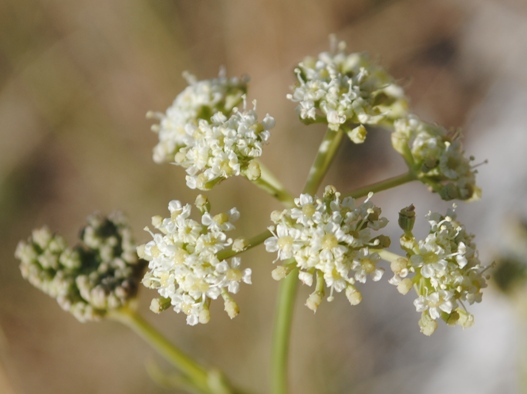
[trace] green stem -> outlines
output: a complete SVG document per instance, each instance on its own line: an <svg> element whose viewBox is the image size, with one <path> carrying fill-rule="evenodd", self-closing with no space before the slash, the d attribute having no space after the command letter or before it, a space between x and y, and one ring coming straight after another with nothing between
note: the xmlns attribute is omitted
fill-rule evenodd
<svg viewBox="0 0 527 394"><path fill-rule="evenodd" d="M109 316L132 329L158 352L162 356L185 375L200 392L205 393L224 394L237 392L230 387L217 371L210 371L197 363L180 350L138 314L130 308L123 308Z"/></svg>
<svg viewBox="0 0 527 394"><path fill-rule="evenodd" d="M260 162L258 160L258 164L261 172L261 176L257 180L251 181L256 185L283 203L285 206L290 207L294 205L294 198L285 188L277 178L273 175L271 171Z"/></svg>
<svg viewBox="0 0 527 394"><path fill-rule="evenodd" d="M231 248L221 251L217 254L217 258L221 261L235 256L250 249L259 245L267 239L273 235L269 230L266 230L261 233L245 241L245 248L241 251L235 251Z"/></svg>
<svg viewBox="0 0 527 394"><path fill-rule="evenodd" d="M340 130L336 131L328 129L320 146L316 157L311 167L303 192L307 194L315 194L327 171L335 156L336 151L342 139L344 132Z"/></svg>
<svg viewBox="0 0 527 394"><path fill-rule="evenodd" d="M272 392L275 394L286 394L288 391L288 359L290 336L298 277L298 269L294 269L282 282L280 286L275 314L275 321L273 342L272 365ZM341 130L338 131L328 130L321 143L319 150L311 167L303 192L307 194L315 194L332 162L344 134Z"/></svg>
<svg viewBox="0 0 527 394"><path fill-rule="evenodd" d="M288 363L289 343L295 297L298 280L298 267L290 272L281 284L278 299L277 307L275 313L275 325L273 342L272 365L272 394L285 394L288 392L287 381Z"/></svg>
<svg viewBox="0 0 527 394"><path fill-rule="evenodd" d="M409 172L378 182L374 183L358 189L346 195L354 198L358 198L362 197L367 196L369 192L374 192L374 193L386 190L418 179L416 177L410 170Z"/></svg>

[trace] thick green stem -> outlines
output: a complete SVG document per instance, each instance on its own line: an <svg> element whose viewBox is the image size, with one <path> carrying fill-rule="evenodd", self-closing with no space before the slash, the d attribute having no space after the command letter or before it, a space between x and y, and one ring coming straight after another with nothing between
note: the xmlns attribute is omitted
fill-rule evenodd
<svg viewBox="0 0 527 394"><path fill-rule="evenodd" d="M288 391L287 382L288 366L289 340L292 321L296 290L298 282L298 268L296 268L285 278L281 284L278 299L277 307L275 313L275 326L273 342L272 365L272 394L286 394Z"/></svg>
<svg viewBox="0 0 527 394"><path fill-rule="evenodd" d="M217 371L209 371L200 365L180 350L138 314L129 308L124 308L110 315L111 318L122 323L130 328L146 341L150 345L162 356L187 377L194 387L203 393L218 394L222 394L235 393Z"/></svg>
<svg viewBox="0 0 527 394"><path fill-rule="evenodd" d="M335 156L336 151L341 141L344 134L342 130L336 131L328 129L320 146L316 157L311 167L303 192L307 194L315 194L327 171Z"/></svg>
<svg viewBox="0 0 527 394"><path fill-rule="evenodd" d="M386 190L418 179L416 177L412 172L407 172L407 173L400 175L378 182L372 184L358 189L346 195L354 198L358 198L366 196L370 192L374 193Z"/></svg>
<svg viewBox="0 0 527 394"><path fill-rule="evenodd" d="M275 322L273 343L272 364L272 390L273 394L286 394L288 391L288 360L290 336L298 277L298 269L294 269L282 282L280 286L275 314ZM316 157L311 167L303 192L312 195L316 193L327 171L335 156L335 154L344 134L342 131L327 130Z"/></svg>
<svg viewBox="0 0 527 394"><path fill-rule="evenodd" d="M284 205L289 207L293 205L293 197L278 180L272 173L270 170L265 167L262 162L257 161L261 172L261 176L257 180L251 181L256 185L283 203Z"/></svg>

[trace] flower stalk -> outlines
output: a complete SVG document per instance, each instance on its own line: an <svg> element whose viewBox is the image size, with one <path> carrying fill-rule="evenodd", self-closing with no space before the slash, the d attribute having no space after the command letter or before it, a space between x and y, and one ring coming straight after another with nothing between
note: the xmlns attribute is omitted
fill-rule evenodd
<svg viewBox="0 0 527 394"><path fill-rule="evenodd" d="M404 184L417 180L415 174L410 171L403 174L386 179L357 189L347 195L354 198L359 198L367 196L371 192L376 193L397 187Z"/></svg>
<svg viewBox="0 0 527 394"><path fill-rule="evenodd" d="M272 360L272 383L273 393L280 394L286 394L288 391L287 385L288 369L288 360L290 336L296 292L298 281L298 269L293 269L280 285L275 319ZM320 146L316 157L311 167L304 189L304 193L310 194L314 194L319 187L334 158L336 152L344 134L342 130L336 131L328 129Z"/></svg>
<svg viewBox="0 0 527 394"><path fill-rule="evenodd" d="M196 362L178 348L131 308L127 307L111 313L110 318L123 324L132 330L142 338L165 359L172 365L184 374L185 376L200 393L209 394L234 394L239 392L229 386L225 378L219 376L217 371L210 371Z"/></svg>
<svg viewBox="0 0 527 394"><path fill-rule="evenodd" d="M288 391L287 383L288 373L288 361L290 336L295 298L298 281L298 269L293 269L283 281L280 286L277 305L275 313L275 326L273 339L272 368L272 392L276 394L286 394Z"/></svg>
<svg viewBox="0 0 527 394"><path fill-rule="evenodd" d="M342 130L335 131L330 129L328 129L320 146L316 157L312 165L305 185L302 193L311 194L315 194L319 187L335 156L337 150L343 137L344 133Z"/></svg>
<svg viewBox="0 0 527 394"><path fill-rule="evenodd" d="M270 170L259 161L257 161L261 172L260 177L252 181L254 184L263 190L268 193L286 206L292 206L294 198L285 188L278 179L274 176Z"/></svg>

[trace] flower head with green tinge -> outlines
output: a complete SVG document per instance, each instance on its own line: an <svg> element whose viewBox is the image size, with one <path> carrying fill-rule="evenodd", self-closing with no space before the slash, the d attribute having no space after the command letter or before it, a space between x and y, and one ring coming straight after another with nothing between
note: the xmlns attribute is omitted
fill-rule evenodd
<svg viewBox="0 0 527 394"><path fill-rule="evenodd" d="M69 248L63 238L53 234L45 227L34 231L28 241L19 243L15 255L21 262L20 266L23 277L35 286L57 300L60 306L81 321L99 320L113 310L123 307L136 296L139 281L146 262L138 259L129 227L121 214L116 213L106 217L95 214L88 218L88 223L81 231L81 244L73 248Z"/></svg>
<svg viewBox="0 0 527 394"><path fill-rule="evenodd" d="M470 304L480 302L482 298L482 289L486 287L486 279L483 274L484 270L478 258L473 235L467 233L464 227L456 218L454 210L450 208L444 216L437 213L429 213L430 233L424 240L416 241L412 234L407 231L401 238L401 246L407 251L407 259L393 262L391 266L394 276L389 282L396 285L401 293L406 294L413 286L416 290L418 297L414 302L417 312L421 312L421 319L419 323L422 332L430 336L438 326L436 321L440 318L449 324L457 324L468 328L473 322L473 316L465 309L465 303Z"/></svg>
<svg viewBox="0 0 527 394"><path fill-rule="evenodd" d="M372 233L386 226L388 220L380 216L381 210L370 201L371 194L362 204L357 205L351 197L343 198L333 187L327 186L321 200L306 193L295 199L295 207L281 211L274 211L271 218L275 225L269 228L274 235L265 241L266 250L271 253L278 252L277 260L287 261L273 271L273 278L281 279L295 267L300 268L299 279L310 287L316 278L316 290L309 298L306 305L315 312L324 295L324 285L330 289L329 301L333 299L333 293L345 290L350 303L355 304L361 302L361 293L355 288L356 283L365 283L368 276L377 281L382 277L383 271L377 264L381 258L369 249L387 247L390 241L382 235L375 237Z"/></svg>
<svg viewBox="0 0 527 394"><path fill-rule="evenodd" d="M148 271L143 280L145 286L156 289L161 297L154 300L151 309L159 312L172 306L177 313L182 312L187 315L187 324L208 323L210 318L209 309L210 302L220 296L224 299L225 310L232 319L238 314L238 307L229 294L238 292L240 282L251 284L251 269L240 269L240 258L234 257L229 260L219 258L217 254L229 248L236 249L238 244L243 249L243 242L237 242L225 234L235 228L233 224L239 216L238 211L234 208L227 212L212 216L209 211L210 205L205 197L200 195L196 201L196 206L202 213L200 222L191 219L191 206L174 200L169 203L170 218L162 218L158 216L152 218L152 224L160 233L151 233L153 240L138 248L138 254L149 262Z"/></svg>
<svg viewBox="0 0 527 394"><path fill-rule="evenodd" d="M395 121L395 131L392 135L392 143L395 149L402 155L410 169L416 176L420 180L440 195L442 199L447 200L458 199L462 200L477 199L481 193L480 189L476 186L475 177L476 172L470 162L475 159L465 157L462 145L457 134L451 135L443 127L423 122L415 116L411 115Z"/></svg>
<svg viewBox="0 0 527 394"><path fill-rule="evenodd" d="M298 103L297 111L301 120L306 123L320 122L327 123L329 128L336 131L342 129L349 133L354 142L362 142L364 137L358 138L353 130L358 131L357 125L368 125L386 122L391 124L394 119L405 114L407 105L402 88L394 84L393 80L387 72L372 62L367 55L359 53L347 53L343 42L335 43L331 52L322 52L317 58L307 57L298 66L295 70L298 81L293 88L293 93L286 97L292 101Z"/></svg>

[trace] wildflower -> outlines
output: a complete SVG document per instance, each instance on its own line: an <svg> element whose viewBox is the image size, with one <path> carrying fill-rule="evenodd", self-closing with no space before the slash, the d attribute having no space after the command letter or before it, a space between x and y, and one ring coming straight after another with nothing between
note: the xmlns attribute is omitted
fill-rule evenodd
<svg viewBox="0 0 527 394"><path fill-rule="evenodd" d="M423 333L430 335L434 332L437 326L436 320L440 318L449 324L457 324L468 328L473 322L473 317L465 308L465 303L470 304L480 302L482 298L481 290L486 287L486 279L483 274L483 269L477 255L476 245L473 241L474 236L467 233L463 225L457 221L454 209L449 209L445 216L437 213L429 213L430 233L424 240L416 241L412 234L406 233L401 238L401 244L407 253L407 260L392 263L391 267L395 277L390 279L390 283L397 286L400 292L405 293L414 287L418 296L414 303L417 311L421 313L420 327Z"/></svg>
<svg viewBox="0 0 527 394"><path fill-rule="evenodd" d="M260 171L256 169L256 175L251 175L255 172L251 164L258 165L253 160L261 156L264 144L269 140L270 130L274 125L274 119L268 115L264 118L262 122L258 122L257 115L255 109L244 111L239 111L235 108L229 118L219 111L211 118L210 122L205 120L199 120L197 126L188 124L186 130L188 138L185 145L182 145L174 157L174 163L187 169L187 186L193 189L209 190L215 184L229 177L244 175L253 180L260 176Z"/></svg>
<svg viewBox="0 0 527 394"><path fill-rule="evenodd" d="M170 162L186 169L188 186L193 189L209 190L217 183L229 177L243 175L252 180L257 179L260 175L259 167L255 159L261 156L263 147L270 137L270 130L274 125L274 119L267 114L262 121L258 121L255 101L252 109L246 109L245 96L246 80L235 78L229 79L221 75L218 79L199 81L189 77L190 86L179 95L165 114L157 114L161 122L152 129L159 134L159 142L154 151L154 161L159 162ZM244 101L244 110L240 110L235 106Z"/></svg>
<svg viewBox="0 0 527 394"><path fill-rule="evenodd" d="M357 205L351 197L344 198L331 186L327 186L322 199L305 194L295 199L295 207L281 211L275 211L271 218L275 225L269 228L274 235L265 241L266 250L271 253L278 252L277 260L294 260L276 268L272 275L276 279L282 278L296 266L300 269L299 279L310 287L316 279L316 290L309 298L306 305L315 312L324 294L324 285L330 289L329 301L333 300L333 292L340 292L344 290L351 304L358 304L362 298L355 286L357 282L365 283L368 276L374 281L379 281L383 274L383 269L377 266L380 256L369 248L386 248L389 243L387 237L381 236L374 237L371 231L377 231L386 226L388 220L380 216L381 210L370 201L371 195L361 204Z"/></svg>
<svg viewBox="0 0 527 394"><path fill-rule="evenodd" d="M121 308L136 296L140 277L146 263L137 257L130 230L122 214L115 213L108 217L104 217L97 214L90 216L87 224L81 231L81 244L73 248L69 248L63 238L50 232L46 227L34 231L28 241L19 243L15 255L21 262L20 267L23 277L36 287L57 300L60 306L81 321L99 320L113 310Z"/></svg>
<svg viewBox="0 0 527 394"><path fill-rule="evenodd" d="M160 233L151 233L153 240L138 248L138 254L149 262L148 271L143 280L143 285L157 290L161 297L153 301L151 309L158 312L172 306L177 313L182 312L187 315L187 324L207 323L210 319L209 308L210 302L220 296L224 299L225 309L232 319L238 314L238 307L228 293L238 293L240 282L251 284L251 270L247 268L242 271L240 267L240 258L234 257L229 260L218 258L218 253L242 242L228 237L226 233L234 229L233 223L240 217L236 207L227 212L212 216L209 211L210 205L205 197L199 195L195 205L202 214L200 222L190 219L191 208L189 204L183 205L177 200L170 201L169 206L170 218L153 217L152 224Z"/></svg>
<svg viewBox="0 0 527 394"><path fill-rule="evenodd" d="M359 53L346 53L345 42L332 43L332 51L319 54L317 58L307 57L298 66L295 70L298 81L293 88L293 93L286 96L290 100L298 103L297 111L301 120L305 123L321 122L327 123L329 128L336 131L342 129L348 133L353 142L359 143L364 141L366 131L362 125L369 125L383 123L391 124L394 119L405 114L407 105L402 88L394 84L393 80L386 71L372 62L367 55Z"/></svg>
<svg viewBox="0 0 527 394"><path fill-rule="evenodd" d="M416 176L420 180L440 195L442 199L447 200L457 199L466 200L479 198L481 192L475 182L475 171L470 163L474 158L466 158L458 134L450 135L446 130L439 126L423 122L415 116L411 115L395 121L395 131L392 135L392 143L395 149L402 155L410 169Z"/></svg>
<svg viewBox="0 0 527 394"><path fill-rule="evenodd" d="M177 96L172 105L167 109L166 114L156 113L148 113L149 116L159 118L161 124L153 126L152 130L158 134L159 142L154 149L153 160L158 163L167 162L173 162L175 155L181 147L186 145L188 139L186 128L188 124L197 125L199 119L208 120L218 112L229 115L236 106L242 101L242 97L246 93L248 80L244 78L226 78L225 72L221 70L218 78L199 81L192 75L188 73L183 74L189 84L189 86Z"/></svg>

